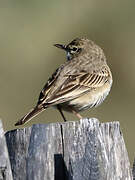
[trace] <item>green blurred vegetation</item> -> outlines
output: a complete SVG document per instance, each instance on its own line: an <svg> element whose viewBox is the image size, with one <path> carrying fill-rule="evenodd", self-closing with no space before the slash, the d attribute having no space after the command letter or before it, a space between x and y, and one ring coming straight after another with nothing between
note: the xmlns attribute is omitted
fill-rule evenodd
<svg viewBox="0 0 135 180"><path fill-rule="evenodd" d="M66 1L60 0L37 0L2 0L0 4L0 81L1 87L0 92L1 96L0 107L0 117L2 118L5 129L14 129L14 123L32 107L35 105L40 91L51 74L59 65L65 61L65 54L61 51L52 46L55 43L67 43L77 37L86 37L94 41L103 48L108 59L108 63L112 69L114 81L111 93L103 104L96 109L90 110L81 114L84 116L98 118L101 122L106 121L120 121L126 144L131 161L133 162L135 145L134 144L134 134L135 124L134 117L135 113L134 109L135 105L135 38L135 1L131 0L127 1L123 0L118 1L114 0L109 1L105 0L100 1L96 0L84 0L86 1L71 0ZM54 122L62 120L60 114L54 109L50 108L30 122L27 126L33 123L43 123ZM66 117L70 120L75 119L72 115L65 113Z"/></svg>

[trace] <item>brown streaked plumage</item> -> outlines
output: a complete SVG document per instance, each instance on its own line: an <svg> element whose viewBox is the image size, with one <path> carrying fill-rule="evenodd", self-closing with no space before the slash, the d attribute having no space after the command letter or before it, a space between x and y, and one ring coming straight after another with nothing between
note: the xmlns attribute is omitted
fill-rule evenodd
<svg viewBox="0 0 135 180"><path fill-rule="evenodd" d="M67 55L67 61L58 68L49 80L48 80L40 94L36 107L29 112L14 125L21 125L27 122L35 116L47 108L51 106L55 106L60 112L64 120L66 120L62 111L63 110L71 112L81 119L81 115L77 112L90 108L95 107L102 103L108 94L110 90L112 83L112 77L111 72L106 62L106 58L103 52L103 50L92 41L87 39L82 38L82 39L77 38L66 46L65 45L55 44L55 46L62 49L66 51Z"/></svg>

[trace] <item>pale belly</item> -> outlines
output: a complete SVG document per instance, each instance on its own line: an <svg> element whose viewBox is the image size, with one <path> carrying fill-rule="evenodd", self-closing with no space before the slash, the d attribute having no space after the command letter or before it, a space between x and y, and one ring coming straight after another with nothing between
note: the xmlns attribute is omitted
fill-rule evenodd
<svg viewBox="0 0 135 180"><path fill-rule="evenodd" d="M79 111L81 111L89 108L96 107L102 103L109 93L111 86L109 83L106 83L104 86L93 90L83 95L82 96L72 100L63 104L61 104L62 109L66 111L71 111L70 108L71 108L78 112Z"/></svg>

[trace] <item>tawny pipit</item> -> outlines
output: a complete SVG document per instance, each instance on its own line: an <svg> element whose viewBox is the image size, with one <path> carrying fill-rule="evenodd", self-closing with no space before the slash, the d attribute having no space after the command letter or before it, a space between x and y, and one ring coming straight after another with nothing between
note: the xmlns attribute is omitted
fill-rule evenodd
<svg viewBox="0 0 135 180"><path fill-rule="evenodd" d="M64 120L66 120L63 114L62 110L68 111L74 113L77 117L81 118L81 115L77 112L90 108L95 107L102 103L108 94L110 90L112 83L112 75L110 70L106 62L106 58L103 52L103 50L92 41L87 39L82 38L82 39L77 38L67 45L55 44L55 46L66 51L67 55L67 61L58 68L49 80L48 80L40 94L36 107L29 111L23 118L18 121L15 125L21 125L27 122L35 116L47 108L51 106L55 106L60 112Z"/></svg>

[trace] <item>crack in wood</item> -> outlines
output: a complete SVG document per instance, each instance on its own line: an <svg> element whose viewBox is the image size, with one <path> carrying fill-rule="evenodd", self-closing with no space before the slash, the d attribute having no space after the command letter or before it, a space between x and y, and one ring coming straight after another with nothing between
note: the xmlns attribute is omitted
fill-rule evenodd
<svg viewBox="0 0 135 180"><path fill-rule="evenodd" d="M61 133L61 137L62 147L63 157L64 159L64 139L63 132L63 128L62 124L60 124Z"/></svg>

